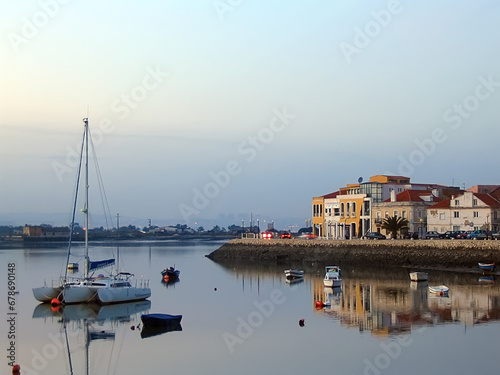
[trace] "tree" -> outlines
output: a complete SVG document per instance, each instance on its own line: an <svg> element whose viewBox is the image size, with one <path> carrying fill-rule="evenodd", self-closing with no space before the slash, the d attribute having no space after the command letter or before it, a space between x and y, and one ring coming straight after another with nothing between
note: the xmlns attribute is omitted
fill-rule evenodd
<svg viewBox="0 0 500 375"><path fill-rule="evenodd" d="M198 227L197 231L200 232L204 232L204 230L203 226L199 226L201 227Z"/></svg>
<svg viewBox="0 0 500 375"><path fill-rule="evenodd" d="M391 236L392 238L396 238L399 231L408 229L408 224L409 224L408 220L401 217L393 216L394 217L389 217L385 218L382 224L382 228L387 230L387 231L391 232Z"/></svg>

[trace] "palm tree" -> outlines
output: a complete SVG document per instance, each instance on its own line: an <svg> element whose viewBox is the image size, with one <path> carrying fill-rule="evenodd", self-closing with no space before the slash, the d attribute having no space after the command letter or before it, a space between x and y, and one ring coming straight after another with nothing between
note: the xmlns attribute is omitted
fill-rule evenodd
<svg viewBox="0 0 500 375"><path fill-rule="evenodd" d="M407 219L401 217L393 216L394 217L389 217L385 218L382 224L382 228L387 230L387 231L391 232L391 236L392 238L396 238L398 231L408 229L408 225L409 223Z"/></svg>

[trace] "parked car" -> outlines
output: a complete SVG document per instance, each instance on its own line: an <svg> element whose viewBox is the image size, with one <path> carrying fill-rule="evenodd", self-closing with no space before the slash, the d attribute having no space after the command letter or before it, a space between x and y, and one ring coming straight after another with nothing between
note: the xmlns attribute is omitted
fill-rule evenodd
<svg viewBox="0 0 500 375"><path fill-rule="evenodd" d="M366 239L371 240L369 239L375 240L386 239L386 236L378 232L367 232L365 236Z"/></svg>
<svg viewBox="0 0 500 375"><path fill-rule="evenodd" d="M467 235L468 240L469 239L476 240L484 240L488 239L488 233L484 230L476 230L471 233Z"/></svg>
<svg viewBox="0 0 500 375"><path fill-rule="evenodd" d="M427 231L425 235L425 239L438 239L440 238L440 234L436 231Z"/></svg>
<svg viewBox="0 0 500 375"><path fill-rule="evenodd" d="M457 235L457 239L467 239L467 236L471 233L473 232L471 231L461 231L463 232Z"/></svg>
<svg viewBox="0 0 500 375"><path fill-rule="evenodd" d="M447 231L441 235L440 238L447 239L456 239L459 234L463 232L464 231Z"/></svg>
<svg viewBox="0 0 500 375"><path fill-rule="evenodd" d="M492 232L491 234L491 238L494 240L499 240L500 238L500 231L495 231L497 232Z"/></svg>
<svg viewBox="0 0 500 375"><path fill-rule="evenodd" d="M418 239L419 237L418 232L407 232L403 234L403 239Z"/></svg>

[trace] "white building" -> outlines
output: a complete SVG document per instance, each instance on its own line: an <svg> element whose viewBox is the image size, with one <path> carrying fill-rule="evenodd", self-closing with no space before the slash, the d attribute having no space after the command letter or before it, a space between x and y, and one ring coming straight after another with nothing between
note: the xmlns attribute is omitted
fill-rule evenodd
<svg viewBox="0 0 500 375"><path fill-rule="evenodd" d="M470 230L480 230L478 229L498 231L500 227L500 202L490 194L478 193L474 193L470 191L465 191L464 193L438 203L427 208L427 230L443 233L447 231Z"/></svg>

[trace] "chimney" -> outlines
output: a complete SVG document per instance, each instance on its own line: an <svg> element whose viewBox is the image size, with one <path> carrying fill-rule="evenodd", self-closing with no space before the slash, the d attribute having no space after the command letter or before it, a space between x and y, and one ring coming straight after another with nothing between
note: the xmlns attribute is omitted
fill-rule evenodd
<svg viewBox="0 0 500 375"><path fill-rule="evenodd" d="M396 195L395 190L391 190L390 196L391 202L396 202Z"/></svg>

